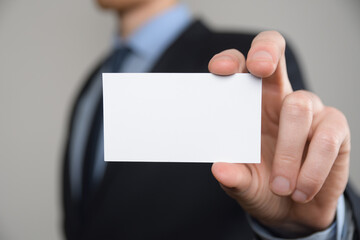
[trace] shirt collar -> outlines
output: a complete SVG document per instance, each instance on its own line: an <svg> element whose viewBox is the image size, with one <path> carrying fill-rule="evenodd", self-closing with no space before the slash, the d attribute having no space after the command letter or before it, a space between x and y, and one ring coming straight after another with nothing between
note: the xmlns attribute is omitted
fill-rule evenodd
<svg viewBox="0 0 360 240"><path fill-rule="evenodd" d="M164 51L189 24L191 21L191 16L189 11L187 7L183 4L179 4L171 8L156 16L146 23L126 39L122 39L118 34L115 39L115 48L117 48L126 45L131 49L133 53L141 56L150 60L154 59Z"/></svg>

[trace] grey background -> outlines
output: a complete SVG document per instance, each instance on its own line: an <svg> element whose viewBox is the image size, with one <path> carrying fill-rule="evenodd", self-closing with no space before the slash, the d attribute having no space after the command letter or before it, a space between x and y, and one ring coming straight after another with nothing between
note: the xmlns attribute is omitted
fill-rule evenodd
<svg viewBox="0 0 360 240"><path fill-rule="evenodd" d="M94 1L16 0L0 0L0 203L0 239L61 239L61 215L60 182L61 158L66 122L72 100L86 74L97 61L109 48L115 25L113 15L98 10ZM359 93L360 83L358 75L360 50L360 2L356 0L304 0L300 1L278 0L255 0L251 1L227 0L218 1L200 0L186 0L192 10L215 29L227 29L258 32L267 29L276 29L285 35L297 52L311 89L319 95L326 104L335 106L344 112L348 118L352 133L351 179L360 190L360 176L358 172L360 168L360 128Z"/></svg>

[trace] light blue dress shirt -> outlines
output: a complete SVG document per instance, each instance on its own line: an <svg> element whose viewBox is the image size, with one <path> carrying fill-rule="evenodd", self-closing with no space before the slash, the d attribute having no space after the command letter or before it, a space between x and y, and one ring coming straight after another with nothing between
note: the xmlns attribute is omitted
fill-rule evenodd
<svg viewBox="0 0 360 240"><path fill-rule="evenodd" d="M145 72L150 71L158 59L171 44L190 24L192 20L190 13L186 6L182 4L179 4L174 7L153 18L135 32L127 39L123 39L116 35L114 41L114 49L124 46L130 47L130 54L126 59L120 68L118 72ZM79 101L78 110L74 116L74 127L70 137L70 146L69 150L70 158L70 172L71 192L72 196L75 200L79 200L81 196L83 156L86 148L87 136L90 126L90 119L93 115L96 108L97 100L101 95L102 88L101 83L101 73L110 71L109 66L102 66L101 70L94 78L90 85L89 89ZM342 229L344 228L345 206L343 197L341 197L338 204L337 215L336 222L327 229L321 232L316 233L311 236L301 239L308 240L316 239L318 240L333 239L340 240L342 235ZM99 183L103 177L106 165L103 158L104 154L104 145L103 132L100 133L101 138L96 151L96 159L92 176L94 185ZM272 236L268 230L251 219L250 224L253 230L260 236L265 239L272 239L276 240L281 239Z"/></svg>
<svg viewBox="0 0 360 240"><path fill-rule="evenodd" d="M338 201L336 216L336 221L328 228L322 231L318 232L306 237L300 238L292 238L290 239L305 240L340 240L344 239L345 235L344 227L345 223L345 202L344 197L342 194ZM285 238L280 238L276 237L267 229L261 225L256 221L250 217L248 217L250 225L255 232L262 238L260 239L269 240L282 240Z"/></svg>

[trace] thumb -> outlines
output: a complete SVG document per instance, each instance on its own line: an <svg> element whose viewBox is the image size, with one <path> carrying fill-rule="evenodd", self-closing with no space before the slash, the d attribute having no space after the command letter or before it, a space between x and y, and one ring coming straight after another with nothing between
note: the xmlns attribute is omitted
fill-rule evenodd
<svg viewBox="0 0 360 240"><path fill-rule="evenodd" d="M250 186L252 181L252 175L250 170L245 164L233 163L229 163L217 162L212 165L212 172L214 176L228 194L233 197L237 199L241 198L246 199L246 193Z"/></svg>

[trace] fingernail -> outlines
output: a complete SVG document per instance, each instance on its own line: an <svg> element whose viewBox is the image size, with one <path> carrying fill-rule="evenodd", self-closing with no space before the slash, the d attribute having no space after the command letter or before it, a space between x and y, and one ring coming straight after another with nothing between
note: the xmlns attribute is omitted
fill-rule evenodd
<svg viewBox="0 0 360 240"><path fill-rule="evenodd" d="M308 198L306 194L303 192L299 190L295 190L292 196L292 199L297 202L306 202L307 198Z"/></svg>
<svg viewBox="0 0 360 240"><path fill-rule="evenodd" d="M272 189L275 193L283 195L289 194L290 192L290 184L289 180L281 176L276 176L272 183Z"/></svg>
<svg viewBox="0 0 360 240"><path fill-rule="evenodd" d="M254 53L251 58L254 60L259 61L271 61L272 63L273 59L270 53L269 53L265 51L258 51Z"/></svg>

